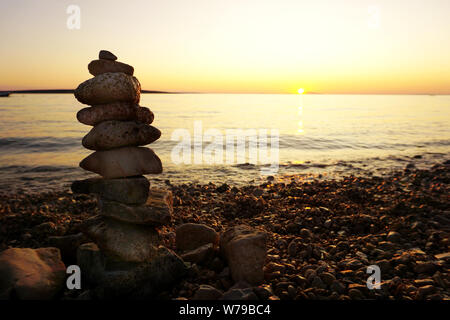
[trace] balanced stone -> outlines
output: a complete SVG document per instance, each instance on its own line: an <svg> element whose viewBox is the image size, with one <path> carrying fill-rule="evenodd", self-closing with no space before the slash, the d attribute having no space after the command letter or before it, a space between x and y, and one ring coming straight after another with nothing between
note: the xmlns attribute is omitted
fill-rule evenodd
<svg viewBox="0 0 450 320"><path fill-rule="evenodd" d="M140 146L149 144L157 140L161 135L160 130L152 126L132 121L120 121L113 120L109 121L105 121L95 126L91 130L82 140L82 144L85 148L93 150L106 150L128 146Z"/></svg>
<svg viewBox="0 0 450 320"><path fill-rule="evenodd" d="M158 174L162 172L162 164L160 159L150 148L140 147L124 147L116 149L103 151L96 151L84 159L80 163L80 167L86 170L97 173L106 178L117 178L148 174Z"/></svg>
<svg viewBox="0 0 450 320"><path fill-rule="evenodd" d="M159 243L159 236L157 231L151 227L134 225L99 216L95 216L86 220L82 228L82 232L95 241L99 248L106 254L124 261L133 262L141 262L150 261L157 254L157 250Z"/></svg>
<svg viewBox="0 0 450 320"><path fill-rule="evenodd" d="M131 66L122 62L107 60L99 59L101 60L93 60L93 61L89 63L88 68L89 72L93 75L96 76L104 73L113 72L122 72L131 76L132 76L134 72L134 68Z"/></svg>
<svg viewBox="0 0 450 320"><path fill-rule="evenodd" d="M149 193L150 182L144 176L138 176L140 177L118 178L114 179L92 178L73 182L71 188L74 193L86 194L93 193L98 194L103 199L116 201L127 204L144 204L147 200Z"/></svg>
<svg viewBox="0 0 450 320"><path fill-rule="evenodd" d="M154 119L154 114L147 107L140 107L131 103L125 102L116 102L114 103L98 105L81 109L77 114L78 121L84 124L94 126L101 122L110 120L131 121L135 121L140 123L151 124Z"/></svg>
<svg viewBox="0 0 450 320"><path fill-rule="evenodd" d="M160 246L155 257L151 261L137 264L134 265L130 263L117 265L107 262L101 277L97 277L100 281L99 285L94 289L96 296L100 299L116 299L120 298L135 299L146 299L151 298L168 289L187 273L188 269L186 265L182 259L172 251L162 246Z"/></svg>
<svg viewBox="0 0 450 320"><path fill-rule="evenodd" d="M101 215L116 219L117 220L135 224L159 226L169 223L173 209L172 204L173 204L172 193L169 191L160 190L156 189L152 189L150 193L146 204L141 206L128 205L115 201L109 201L101 198L99 202L100 203Z"/></svg>
<svg viewBox="0 0 450 320"><path fill-rule="evenodd" d="M117 58L114 54L109 51L105 50L101 50L99 53L99 59L111 60L113 61L117 60Z"/></svg>
<svg viewBox="0 0 450 320"><path fill-rule="evenodd" d="M85 81L78 86L75 91L74 94L78 101L82 103L91 105L104 104L121 101L136 103L139 103L141 87L139 82L135 77L122 73L118 72L116 73L104 73Z"/></svg>

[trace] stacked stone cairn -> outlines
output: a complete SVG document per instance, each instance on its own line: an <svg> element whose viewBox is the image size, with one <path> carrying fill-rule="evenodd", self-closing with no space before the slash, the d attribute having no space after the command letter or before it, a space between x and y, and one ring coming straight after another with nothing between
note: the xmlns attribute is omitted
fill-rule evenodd
<svg viewBox="0 0 450 320"><path fill-rule="evenodd" d="M72 192L79 194L97 194L101 214L87 220L82 227L83 233L95 243L82 244L78 249L77 259L84 279L96 285L98 294L102 297L142 297L153 295L185 272L185 265L181 259L168 249L160 245L159 235L156 228L170 222L172 211L172 197L171 192L152 188L147 178L142 175L162 173L162 163L152 149L143 146L151 143L160 138L161 132L150 124L154 121L154 114L148 108L139 106L141 86L137 78L133 76L134 68L127 64L116 61L117 57L109 51L101 50L98 59L89 63L88 70L94 77L80 84L75 91L75 96L79 102L90 106L77 112L77 119L82 123L93 127L82 141L82 146L95 151L79 163L81 168L98 174L102 177L76 181L72 185Z"/></svg>

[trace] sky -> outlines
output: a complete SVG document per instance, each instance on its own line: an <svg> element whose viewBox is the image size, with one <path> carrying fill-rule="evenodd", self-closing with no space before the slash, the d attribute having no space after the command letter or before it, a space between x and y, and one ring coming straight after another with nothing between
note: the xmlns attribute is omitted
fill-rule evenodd
<svg viewBox="0 0 450 320"><path fill-rule="evenodd" d="M115 1L111 0L39 0L2 0L0 4L0 90L41 89L71 89L91 77L86 67L90 61L98 58L98 50L109 50L118 56L119 60L133 66L143 89L182 92L295 93L300 87L309 92L327 93L450 94L450 0L196 0ZM66 13L71 4L80 8L80 29L67 27L68 18L73 23L73 12Z"/></svg>

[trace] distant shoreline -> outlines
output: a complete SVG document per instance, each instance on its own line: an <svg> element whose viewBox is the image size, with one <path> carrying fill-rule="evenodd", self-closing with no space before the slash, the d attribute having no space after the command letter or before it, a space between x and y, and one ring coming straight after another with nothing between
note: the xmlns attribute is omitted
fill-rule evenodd
<svg viewBox="0 0 450 320"><path fill-rule="evenodd" d="M9 92L10 94L17 93L25 93L40 94L38 93L45 94L61 94L68 93L73 94L75 90L73 89L51 89L45 90L40 89L36 90L10 90L0 91L1 92ZM141 93L149 93L170 94L175 94L176 92L155 91L153 90L141 90Z"/></svg>

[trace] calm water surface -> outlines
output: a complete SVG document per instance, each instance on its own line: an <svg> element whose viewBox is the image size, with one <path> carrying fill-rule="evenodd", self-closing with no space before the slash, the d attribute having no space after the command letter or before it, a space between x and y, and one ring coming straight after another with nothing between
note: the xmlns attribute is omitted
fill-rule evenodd
<svg viewBox="0 0 450 320"><path fill-rule="evenodd" d="M150 145L163 161L164 174L150 177L157 185L169 179L172 183L207 182L239 184L260 182L265 177L260 174L261 165L243 164L174 164L170 153L178 142L171 139L175 130L186 128L194 140L194 121L201 121L203 132L209 129L216 129L224 135L227 129L260 129L279 130L279 175L299 174L307 176L322 174L324 178L335 177L346 174L368 174L381 175L400 168L411 162L420 168L448 160L450 153L450 96L392 95L309 95L217 94L143 94L141 98L141 105L149 107L155 114L154 125L162 131L161 139ZM76 122L76 112L83 107L71 94L13 94L7 98L0 99L0 191L11 191L22 190L30 192L67 189L73 179L94 176L78 168L78 163L91 152L81 147L81 138L92 128Z"/></svg>

